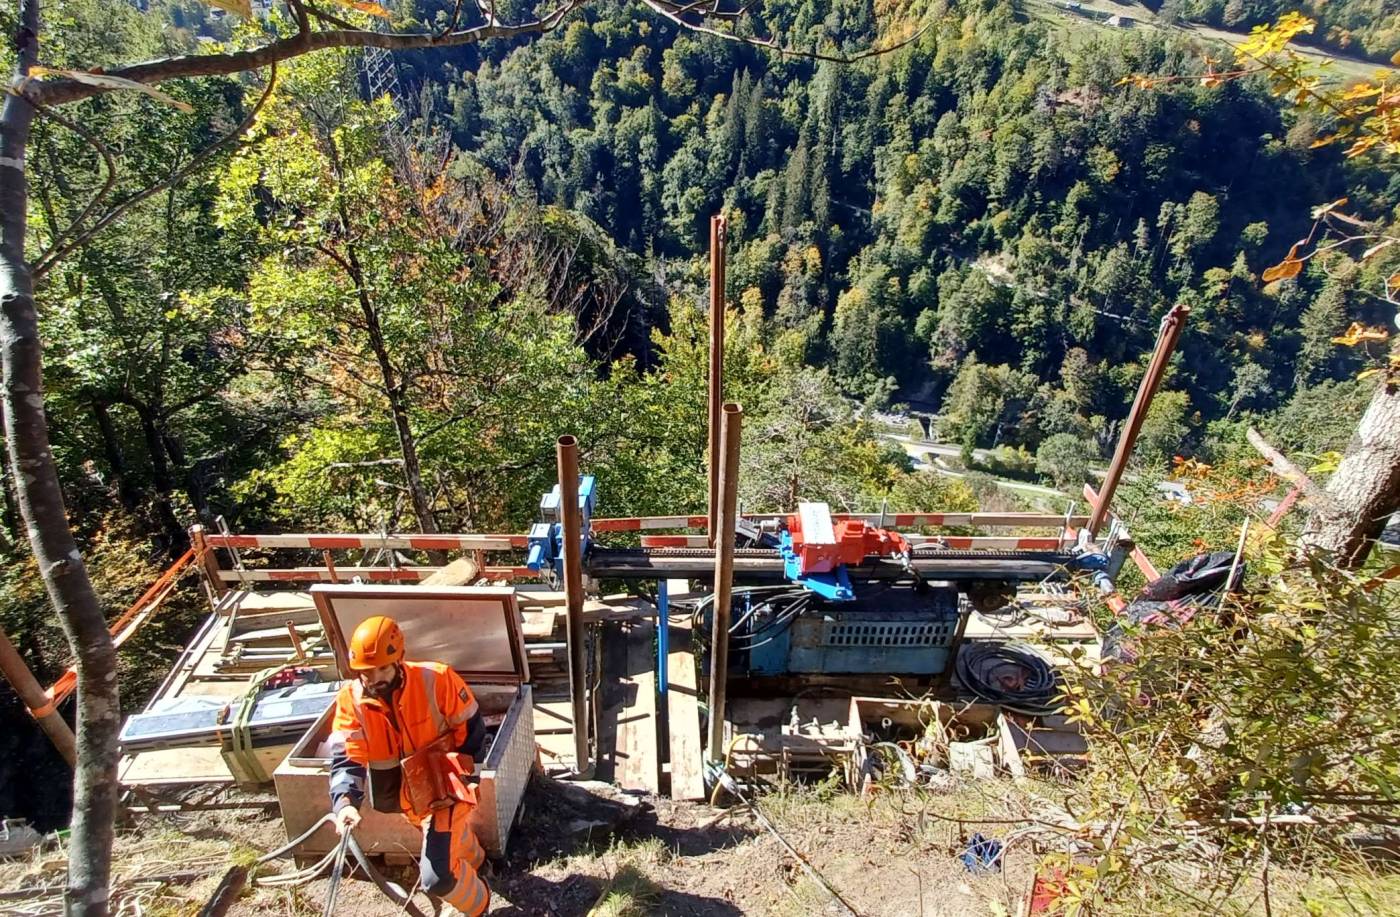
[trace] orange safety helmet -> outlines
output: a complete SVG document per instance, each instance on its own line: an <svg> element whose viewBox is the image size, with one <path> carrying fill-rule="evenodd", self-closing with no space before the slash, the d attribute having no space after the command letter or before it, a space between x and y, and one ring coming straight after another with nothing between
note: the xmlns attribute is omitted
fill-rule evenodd
<svg viewBox="0 0 1400 917"><path fill-rule="evenodd" d="M395 620L386 616L373 616L360 623L354 631L349 647L349 668L359 671L368 670L402 662L404 656L404 639L402 631Z"/></svg>

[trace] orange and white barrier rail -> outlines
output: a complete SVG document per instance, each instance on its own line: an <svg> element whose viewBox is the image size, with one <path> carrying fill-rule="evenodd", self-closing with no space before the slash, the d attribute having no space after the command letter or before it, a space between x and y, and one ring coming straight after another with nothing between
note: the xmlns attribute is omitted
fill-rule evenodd
<svg viewBox="0 0 1400 917"><path fill-rule="evenodd" d="M357 578L365 582L419 582L443 568L436 566L379 567L355 567L337 566L333 569L322 567L265 568L219 571L219 579L225 583L235 584L249 582L342 582ZM540 575L530 568L521 566L486 566L481 574L490 579L536 579Z"/></svg>
<svg viewBox="0 0 1400 917"><path fill-rule="evenodd" d="M206 534L205 539L209 547L240 549L353 549L436 550L499 550L526 549L528 540L528 535L490 534L299 534Z"/></svg>
<svg viewBox="0 0 1400 917"><path fill-rule="evenodd" d="M947 536L904 535L905 539L913 545L938 544L950 549L965 550L975 549L994 550L1026 550L1057 551L1073 543L1072 539L1062 539L1057 537ZM643 548L703 548L708 546L708 537L703 535L643 535L640 540Z"/></svg>

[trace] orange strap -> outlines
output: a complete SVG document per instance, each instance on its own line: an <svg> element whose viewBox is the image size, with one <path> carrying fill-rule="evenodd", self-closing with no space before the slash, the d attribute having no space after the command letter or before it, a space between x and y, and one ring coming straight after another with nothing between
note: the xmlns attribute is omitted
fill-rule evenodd
<svg viewBox="0 0 1400 917"><path fill-rule="evenodd" d="M57 706L57 702L51 697L47 702L36 708L29 708L29 712L32 717L37 720L48 716L56 710Z"/></svg>
<svg viewBox="0 0 1400 917"><path fill-rule="evenodd" d="M203 553L197 553L192 546L149 587L143 595L120 616L109 625L109 632L115 637L152 602L164 601L165 594L189 565L203 557ZM53 704L62 703L77 687L77 675L75 666L70 666L47 692L52 699L51 704L41 708L44 712L35 715L45 715Z"/></svg>

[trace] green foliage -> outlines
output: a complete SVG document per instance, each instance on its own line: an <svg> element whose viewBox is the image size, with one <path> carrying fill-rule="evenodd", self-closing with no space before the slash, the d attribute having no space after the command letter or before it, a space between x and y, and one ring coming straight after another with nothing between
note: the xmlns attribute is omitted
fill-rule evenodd
<svg viewBox="0 0 1400 917"><path fill-rule="evenodd" d="M1305 39L1309 43L1336 49L1355 56L1369 57L1378 62L1388 62L1400 49L1400 13L1384 0L1184 0L1182 12L1189 19L1240 31L1272 22L1288 12L1299 11L1320 21L1316 34Z"/></svg>
<svg viewBox="0 0 1400 917"><path fill-rule="evenodd" d="M1004 441L1022 442L1034 435L1034 416L1039 404L1038 380L1032 375L1007 366L986 366L971 356L963 363L946 397L939 420L940 435L947 441L983 446L994 446Z"/></svg>
<svg viewBox="0 0 1400 917"><path fill-rule="evenodd" d="M1081 781L1067 788L1066 806L1082 824L1100 825L1089 865L1075 870L1074 895L1086 911L1139 899L1146 888L1169 889L1205 910L1227 899L1242 875L1256 874L1270 856L1340 864L1349 860L1351 820L1395 805L1400 796L1400 679L1395 676L1400 599L1393 584L1383 585L1292 556L1295 546L1281 539L1258 544L1247 557L1254 570L1247 593L1174 625L1124 626L1120 640L1132 652L1132 662L1075 668L1066 689L1067 705L1089 740L1091 765ZM1178 869L1181 845L1214 850L1210 873L1184 882ZM1305 833L1269 825L1269 820L1302 811L1317 821Z"/></svg>
<svg viewBox="0 0 1400 917"><path fill-rule="evenodd" d="M875 405L921 389L937 400L972 355L984 366L1013 368L1046 385L1044 408L1011 423L954 423L979 446L1004 441L1033 448L1052 433L1098 434L1125 414L1161 314L1175 301L1195 308L1175 386L1206 422L1243 410L1272 411L1298 386L1346 375L1326 332L1373 311L1363 295L1347 287L1334 289L1314 332L1292 330L1328 281L1320 272L1260 290L1252 275L1305 233L1308 208L1345 186L1366 215L1386 213L1397 199L1382 177L1309 150L1275 102L1248 84L1217 92L1182 81L1146 96L1116 85L1135 71L1180 75L1186 49L1157 33L1095 34L1086 42L1064 42L1039 24L1015 22L1011 5L978 0L939 18L909 47L847 67L794 59L777 60L709 37L638 27L639 8L623 3L592 6L562 34L519 48L493 49L474 79L473 129L454 138L500 172L517 174L549 201L584 211L633 252L681 261L704 250L706 218L722 207L730 219L730 296L778 323L774 353L827 367L844 392ZM780 38L841 25L842 39L858 46L876 33L867 9L842 1L820 15L801 4L770 11L766 22ZM1082 352L1094 374L1087 397L1057 398L1057 372L1071 351ZM670 278L700 287L703 274L670 259Z"/></svg>
<svg viewBox="0 0 1400 917"><path fill-rule="evenodd" d="M1035 472L1050 480L1055 487L1071 495L1079 495L1082 484L1090 480L1090 465L1098 457L1095 449L1082 438L1069 433L1056 433L1042 442L1035 455Z"/></svg>
<svg viewBox="0 0 1400 917"><path fill-rule="evenodd" d="M1172 457L1181 453L1183 442L1190 431L1189 417L1190 397L1188 393L1176 391L1159 391L1154 398L1143 422L1135 452L1136 457L1150 465L1163 466Z"/></svg>

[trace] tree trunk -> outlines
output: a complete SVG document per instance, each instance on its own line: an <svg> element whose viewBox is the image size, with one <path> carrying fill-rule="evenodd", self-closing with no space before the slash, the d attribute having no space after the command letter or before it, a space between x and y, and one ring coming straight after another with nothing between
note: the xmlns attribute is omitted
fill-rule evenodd
<svg viewBox="0 0 1400 917"><path fill-rule="evenodd" d="M6 442L29 542L45 585L75 655L78 678L78 766L75 774L66 905L68 913L85 917L104 917L108 913L111 850L117 795L117 739L120 711L115 649L100 606L70 529L49 438L43 400L41 350L31 275L24 251L27 222L27 183L25 155L35 109L19 95L8 94L0 111L0 355L3 359L3 409L8 435ZM15 42L18 78L23 80L38 58L39 0L21 0Z"/></svg>
<svg viewBox="0 0 1400 917"><path fill-rule="evenodd" d="M171 556L177 556L189 546L188 534L175 515L171 496L175 488L165 441L153 411L145 405L133 402L132 406L138 414L152 467L152 479L156 495L155 506L158 520L169 541Z"/></svg>
<svg viewBox="0 0 1400 917"><path fill-rule="evenodd" d="M419 457L406 406L403 389L391 360L377 312L366 291L362 269L354 245L347 245L347 258L356 287L372 350L375 356L389 404L403 459L405 481L421 532L432 535L438 532L435 515L423 484ZM431 551L437 564L445 563L445 555Z"/></svg>
<svg viewBox="0 0 1400 917"><path fill-rule="evenodd" d="M1329 553L1339 565L1349 568L1361 567L1390 516L1400 510L1400 384L1383 384L1376 391L1338 467L1327 484L1326 491L1337 505L1335 509L1316 512L1310 519L1302 540L1309 548Z"/></svg>
<svg viewBox="0 0 1400 917"><path fill-rule="evenodd" d="M91 405L103 445L105 456L121 502L128 511L135 510L140 502L140 494L132 484L122 448L107 403L94 400Z"/></svg>
<svg viewBox="0 0 1400 917"><path fill-rule="evenodd" d="M170 431L167 423L161 423L161 436L167 452L174 466L180 470L180 474L184 482L184 489L200 521L206 524L212 523L213 515L210 509L199 462L191 463L179 438Z"/></svg>

